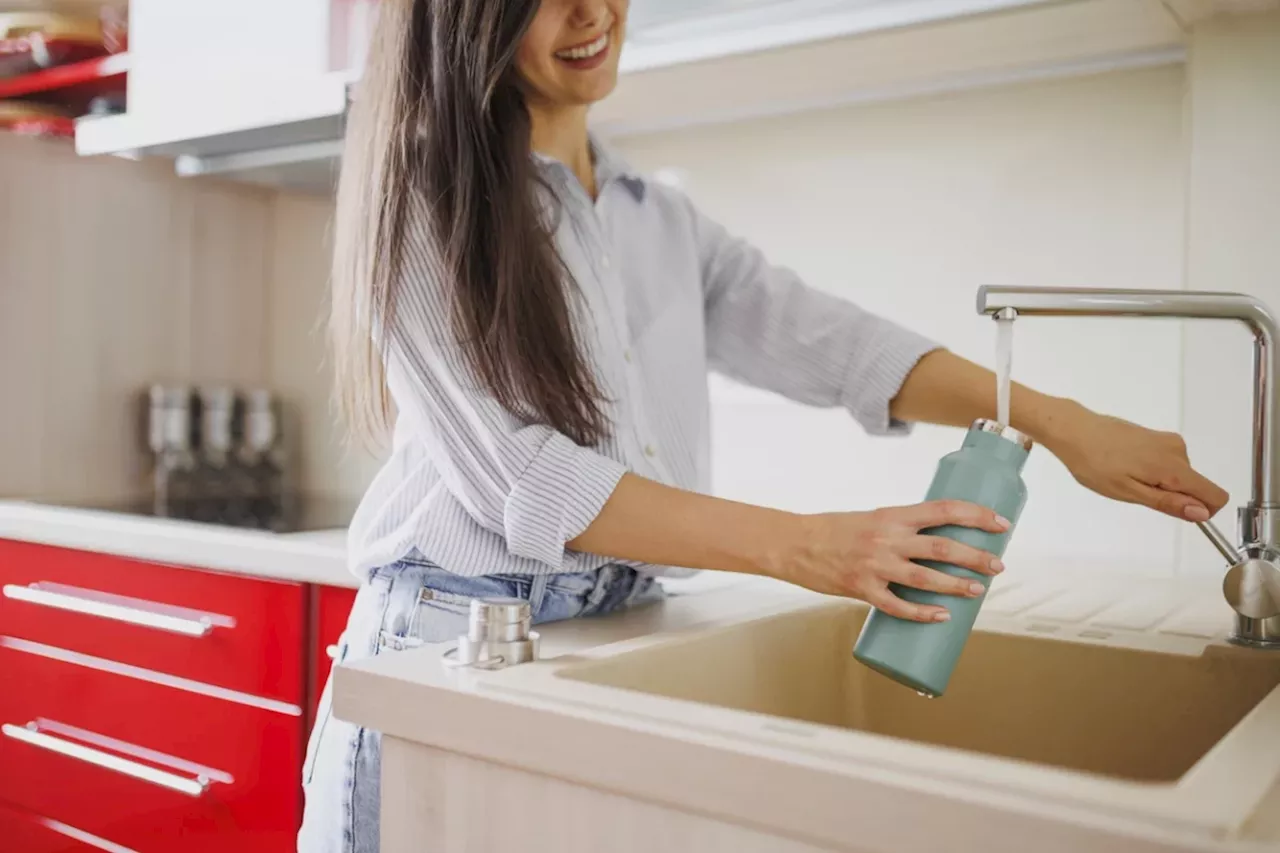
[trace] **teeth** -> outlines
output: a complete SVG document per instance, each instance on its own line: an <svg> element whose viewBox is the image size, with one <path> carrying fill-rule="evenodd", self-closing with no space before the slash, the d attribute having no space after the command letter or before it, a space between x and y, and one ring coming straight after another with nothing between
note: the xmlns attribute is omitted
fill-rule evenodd
<svg viewBox="0 0 1280 853"><path fill-rule="evenodd" d="M556 56L565 59L583 59L590 58L597 55L608 46L608 33L604 33L594 41L584 46L556 52Z"/></svg>

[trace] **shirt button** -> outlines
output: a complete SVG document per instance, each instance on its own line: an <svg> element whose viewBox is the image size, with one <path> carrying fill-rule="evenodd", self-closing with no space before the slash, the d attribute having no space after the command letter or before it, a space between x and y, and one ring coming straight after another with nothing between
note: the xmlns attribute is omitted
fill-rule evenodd
<svg viewBox="0 0 1280 853"><path fill-rule="evenodd" d="M610 261L608 255L602 255L601 260L601 264L602 268L606 270L610 268Z"/></svg>
<svg viewBox="0 0 1280 853"><path fill-rule="evenodd" d="M651 458L656 456L656 448L651 444L646 444L644 448L644 452L646 456Z"/></svg>
<svg viewBox="0 0 1280 853"><path fill-rule="evenodd" d="M629 349L624 350L623 357L625 362L631 363L633 358L631 349L627 348Z"/></svg>

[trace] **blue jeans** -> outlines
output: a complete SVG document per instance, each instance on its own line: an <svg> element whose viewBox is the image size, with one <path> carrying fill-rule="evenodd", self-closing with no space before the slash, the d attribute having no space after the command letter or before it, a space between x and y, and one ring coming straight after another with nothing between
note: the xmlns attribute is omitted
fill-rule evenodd
<svg viewBox="0 0 1280 853"><path fill-rule="evenodd" d="M530 601L534 623L605 614L633 605L662 598L662 589L652 578L625 567L609 565L592 572L532 576L498 575L471 577L457 576L413 554L375 572L359 592L338 649L337 662L359 660L418 641L429 643L451 641L466 632L470 599L497 595ZM379 848L380 733L334 718L331 712L332 675L323 692L304 763L303 782L306 804L298 844L299 853L375 853Z"/></svg>

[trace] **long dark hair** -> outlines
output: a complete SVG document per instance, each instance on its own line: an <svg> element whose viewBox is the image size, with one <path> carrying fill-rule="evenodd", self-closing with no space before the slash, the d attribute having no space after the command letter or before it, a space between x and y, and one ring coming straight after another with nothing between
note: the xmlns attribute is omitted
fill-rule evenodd
<svg viewBox="0 0 1280 853"><path fill-rule="evenodd" d="M514 61L519 44L537 10L539 0L385 0L380 5L368 62L349 117L338 195L329 329L339 406L350 428L365 439L386 433L391 407L382 364L394 319L408 218L423 210L433 256L429 261L451 295L453 327L471 369L495 399L515 415L547 424L585 446L597 442L608 429L597 384L579 346L570 308L572 281L557 252L537 195L540 181L531 154L530 117Z"/></svg>

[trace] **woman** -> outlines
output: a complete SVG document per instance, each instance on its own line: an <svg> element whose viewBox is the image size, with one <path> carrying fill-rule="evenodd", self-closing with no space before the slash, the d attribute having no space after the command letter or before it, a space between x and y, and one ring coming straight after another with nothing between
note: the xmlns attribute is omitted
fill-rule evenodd
<svg viewBox="0 0 1280 853"><path fill-rule="evenodd" d="M652 578L668 567L710 568L777 577L825 593L856 597L903 619L943 621L947 609L911 605L890 592L889 583L970 596L968 584L910 561L933 557L995 575L1003 566L991 555L919 532L946 523L1000 531L1007 523L979 506L945 503L803 516L708 497L708 368L812 405L845 408L870 433L902 432L911 421L961 426L995 411L993 375L911 332L811 288L703 215L679 192L645 179L587 136L586 111L614 88L628 0L394 0L382 4L369 64L351 119L338 201L331 332L343 411L361 433L376 432L397 408L392 455L371 486L352 525L350 544L354 567L365 579L340 648L346 660L377 654L380 649L450 639L463 631L470 597L501 594L530 600L536 622L611 612L661 595ZM1063 460L1079 481L1102 494L1192 520L1205 520L1225 503L1226 493L1191 469L1181 439L1090 412L1078 404L1016 387L1011 421ZM302 851L374 851L378 845L378 735L331 718L327 689L308 751Z"/></svg>

